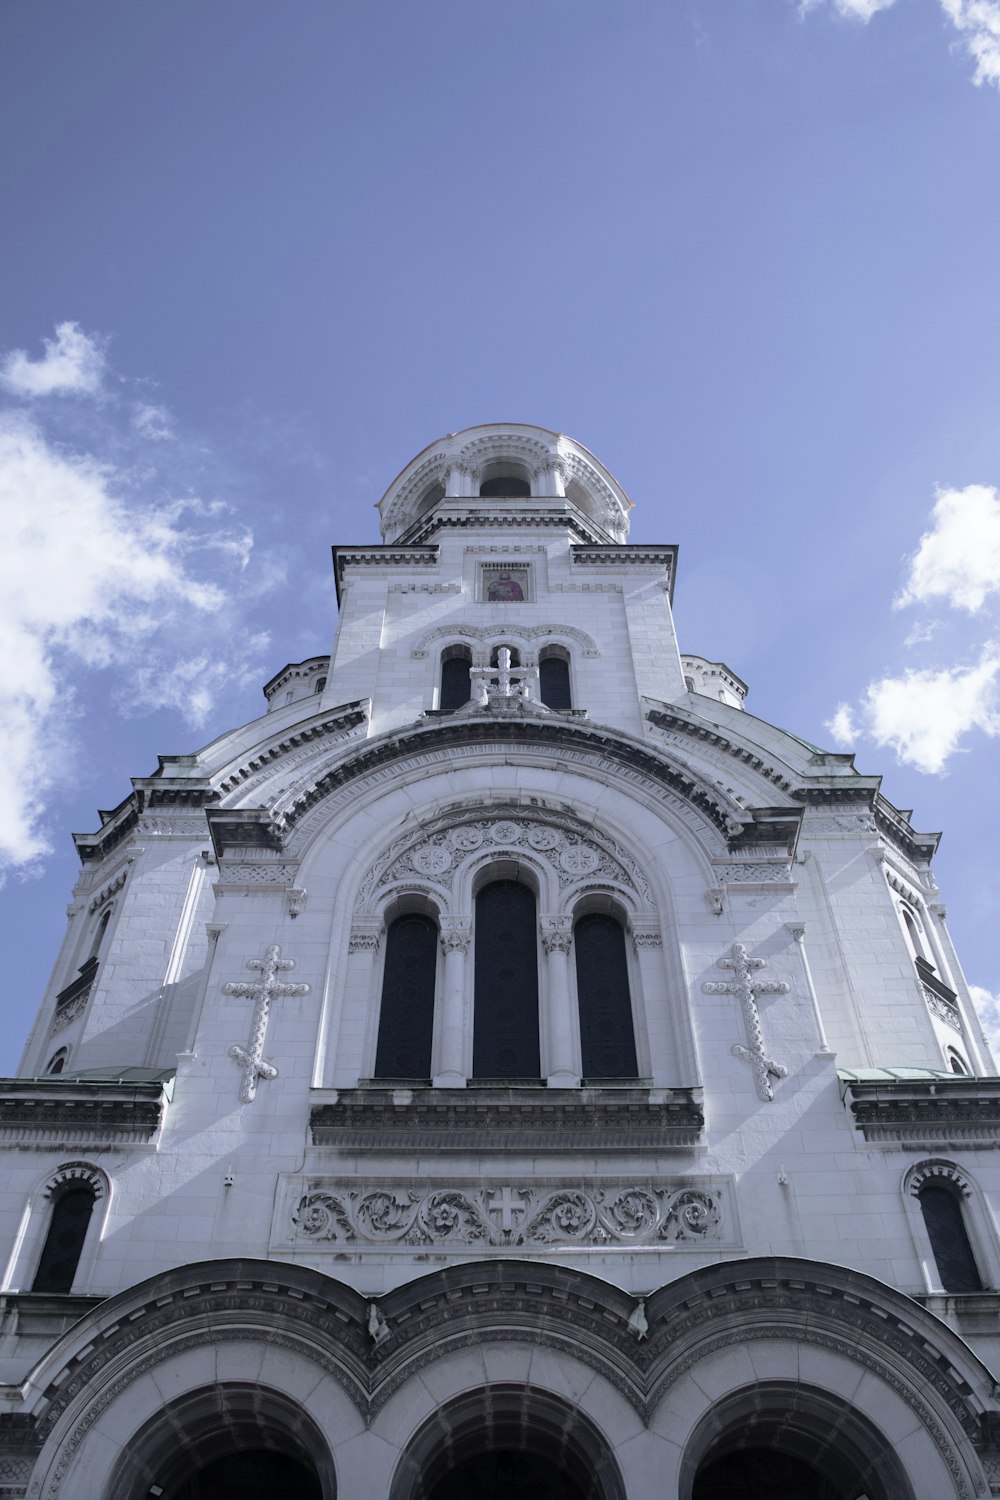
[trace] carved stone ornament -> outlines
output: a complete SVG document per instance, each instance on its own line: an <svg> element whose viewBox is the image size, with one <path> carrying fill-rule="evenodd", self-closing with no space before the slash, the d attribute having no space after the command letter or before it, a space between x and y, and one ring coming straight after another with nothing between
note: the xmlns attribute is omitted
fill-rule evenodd
<svg viewBox="0 0 1000 1500"><path fill-rule="evenodd" d="M253 999L254 1008L249 1037L246 1046L232 1045L228 1054L242 1066L240 1097L242 1103L251 1103L255 1097L258 1078L273 1080L278 1074L277 1067L262 1058L270 1004L273 999L306 995L310 985L303 983L288 984L277 980L277 973L294 969L294 960L281 959L279 945L269 945L263 960L247 959L247 968L261 972L260 982L231 982L223 985L224 994Z"/></svg>
<svg viewBox="0 0 1000 1500"><path fill-rule="evenodd" d="M543 949L547 955L557 952L569 955L572 942L572 918L566 917L543 917L540 924Z"/></svg>
<svg viewBox="0 0 1000 1500"><path fill-rule="evenodd" d="M469 950L471 939L471 917L451 919L443 919L441 923L440 942L444 953L458 952L465 955Z"/></svg>
<svg viewBox="0 0 1000 1500"><path fill-rule="evenodd" d="M724 1191L719 1187L664 1185L661 1181L630 1184L543 1186L502 1184L485 1188L478 1182L361 1185L339 1182L316 1183L301 1196L290 1215L295 1239L339 1245L474 1246L481 1248L583 1245L643 1245L691 1248L725 1239Z"/></svg>
<svg viewBox="0 0 1000 1500"><path fill-rule="evenodd" d="M349 953L362 952L366 951L376 953L380 947L381 939L381 925L374 926L354 927L350 934L348 948Z"/></svg>
<svg viewBox="0 0 1000 1500"><path fill-rule="evenodd" d="M642 906L653 906L648 886L633 859L614 842L588 828L584 833L560 815L498 809L491 814L481 808L451 815L450 826L410 833L395 842L372 866L361 883L355 909L360 912L372 908L381 892L404 881L430 880L448 889L466 857L485 848L503 850L524 847L542 858L551 867L561 888L573 886L585 877L602 880L631 892Z"/></svg>
<svg viewBox="0 0 1000 1500"><path fill-rule="evenodd" d="M752 972L764 966L766 960L759 958L750 958L743 944L735 943L732 948L732 956L718 961L720 967L735 970L735 979L729 982L707 981L702 984L703 992L710 995L733 994L740 998L749 1043L748 1047L737 1044L732 1047L732 1054L747 1060L753 1066L759 1098L766 1103L774 1099L771 1077L782 1078L789 1076L787 1067L771 1059L766 1053L756 996L766 994L787 994L790 986L782 981L754 981Z"/></svg>

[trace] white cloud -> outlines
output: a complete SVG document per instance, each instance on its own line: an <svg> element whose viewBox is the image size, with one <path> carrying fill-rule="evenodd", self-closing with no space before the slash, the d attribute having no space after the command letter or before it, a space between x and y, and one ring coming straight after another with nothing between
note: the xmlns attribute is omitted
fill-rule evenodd
<svg viewBox="0 0 1000 1500"><path fill-rule="evenodd" d="M1000 591L1000 494L994 486L970 485L963 489L939 489L932 512L932 529L924 534L910 563L909 576L902 592L895 602L896 608L943 598L952 606L974 613L980 609L989 595Z"/></svg>
<svg viewBox="0 0 1000 1500"><path fill-rule="evenodd" d="M47 851L43 821L47 797L64 773L66 725L82 708L75 695L86 668L118 667L136 690L128 696L130 711L166 706L179 709L193 725L203 720L220 685L240 680L265 638L242 638L239 613L228 587L230 571L244 566L251 540L237 527L220 530L218 507L188 500L153 508L132 492L133 472L59 446L21 413L0 414L0 521L4 542L0 555L0 719L4 726L5 754L0 769L0 866L29 864ZM212 649L192 663L182 659L199 617L211 622Z"/></svg>
<svg viewBox="0 0 1000 1500"><path fill-rule="evenodd" d="M839 16L866 23L877 13L894 5L897 0L827 0ZM804 15L824 4L824 0L801 0L800 13Z"/></svg>
<svg viewBox="0 0 1000 1500"><path fill-rule="evenodd" d="M18 349L9 351L0 366L0 383L14 396L31 399L64 394L96 396L100 394L105 372L106 359L103 339L85 333L75 321L65 321L56 326L55 339L44 339L45 353L41 359L32 360L26 352Z"/></svg>
<svg viewBox="0 0 1000 1500"><path fill-rule="evenodd" d="M858 732L850 706L842 702L837 708L830 720L825 721L824 727L828 730L837 746L850 747L856 740L858 736Z"/></svg>
<svg viewBox="0 0 1000 1500"><path fill-rule="evenodd" d="M946 19L959 34L961 47L976 65L972 80L978 85L987 83L1000 87L1000 0L938 0ZM867 24L875 14L895 6L896 0L800 0L799 12L802 17L827 4L841 17Z"/></svg>
<svg viewBox="0 0 1000 1500"><path fill-rule="evenodd" d="M1000 3L996 0L939 0L948 19L962 35L964 48L975 64L974 82L978 85L989 83L1000 88Z"/></svg>
<svg viewBox="0 0 1000 1500"><path fill-rule="evenodd" d="M170 411L165 406L144 402L135 402L132 411L132 426L141 437L156 441L168 440L174 436L173 422Z"/></svg>
<svg viewBox="0 0 1000 1500"><path fill-rule="evenodd" d="M930 774L941 772L967 735L977 730L989 736L1000 735L1000 705L997 680L1000 675L1000 650L991 645L984 648L977 663L971 666L907 671L899 676L888 676L869 685L859 711L865 734L880 746L890 746L900 760Z"/></svg>
<svg viewBox="0 0 1000 1500"><path fill-rule="evenodd" d="M995 1059L1000 1059L1000 995L993 994L990 990L982 986L971 984L969 988L971 997L978 1013L988 1042Z"/></svg>

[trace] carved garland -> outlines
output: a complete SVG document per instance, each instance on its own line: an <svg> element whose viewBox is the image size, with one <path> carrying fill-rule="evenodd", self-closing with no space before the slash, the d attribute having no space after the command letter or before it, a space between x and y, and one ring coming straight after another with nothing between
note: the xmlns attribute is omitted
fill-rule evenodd
<svg viewBox="0 0 1000 1500"><path fill-rule="evenodd" d="M290 1216L297 1238L314 1243L424 1247L432 1244L486 1248L635 1245L692 1247L724 1239L722 1192L698 1187L671 1188L649 1183L604 1187L568 1185L555 1190L503 1185L483 1189L471 1183L439 1184L429 1191L403 1186L354 1187L335 1183L304 1193Z"/></svg>

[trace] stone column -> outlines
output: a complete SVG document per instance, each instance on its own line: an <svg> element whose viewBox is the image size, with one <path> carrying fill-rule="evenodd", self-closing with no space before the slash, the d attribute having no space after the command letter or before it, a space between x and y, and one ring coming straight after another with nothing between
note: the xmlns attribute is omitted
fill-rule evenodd
<svg viewBox="0 0 1000 1500"><path fill-rule="evenodd" d="M794 939L799 950L808 992L812 1008L819 1041L819 1053L833 1056L826 1036L817 994L809 963L804 939L806 930L804 923L785 923L786 927Z"/></svg>
<svg viewBox="0 0 1000 1500"><path fill-rule="evenodd" d="M434 1087L465 1088L467 1083L465 1060L466 1050L465 1022L466 1008L466 956L470 946L471 916L441 920L441 943L445 957L444 964L443 997L437 1043L437 1069L433 1078Z"/></svg>
<svg viewBox="0 0 1000 1500"><path fill-rule="evenodd" d="M577 1061L577 1028L571 1002L569 979L569 956L572 939L572 919L567 916L541 918L541 933L546 962L545 1006L544 1010L548 1068L547 1082L550 1087L578 1087L580 1083L579 1065Z"/></svg>
<svg viewBox="0 0 1000 1500"><path fill-rule="evenodd" d="M649 1072L656 1087L684 1085L697 1081L697 1069L689 1039L684 1031L679 1007L669 1001L672 989L664 963L662 935L658 920L649 918L634 918L628 925L639 973L639 1004L632 1005L635 1024L637 1059L642 1070L643 1042L648 1048Z"/></svg>

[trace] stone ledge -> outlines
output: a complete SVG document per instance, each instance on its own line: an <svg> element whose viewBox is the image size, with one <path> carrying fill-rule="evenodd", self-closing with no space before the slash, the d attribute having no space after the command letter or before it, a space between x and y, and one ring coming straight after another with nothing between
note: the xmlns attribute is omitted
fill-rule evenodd
<svg viewBox="0 0 1000 1500"><path fill-rule="evenodd" d="M462 1089L370 1086L337 1091L316 1091L309 1118L314 1145L413 1152L425 1149L495 1151L534 1149L608 1151L690 1148L700 1143L704 1117L698 1089L690 1088L653 1089L645 1085L551 1090L539 1085L492 1083Z"/></svg>
<svg viewBox="0 0 1000 1500"><path fill-rule="evenodd" d="M867 1141L895 1143L908 1146L937 1145L949 1142L982 1147L1000 1145L1000 1077L976 1078L927 1071L923 1076L904 1077L906 1070L882 1070L883 1076L875 1078L844 1071L840 1075L842 1096L856 1126Z"/></svg>
<svg viewBox="0 0 1000 1500"><path fill-rule="evenodd" d="M61 1075L50 1078L0 1080L0 1140L11 1144L44 1141L53 1133L67 1144L106 1141L117 1145L148 1142L159 1130L169 1092L167 1080L83 1080Z"/></svg>

